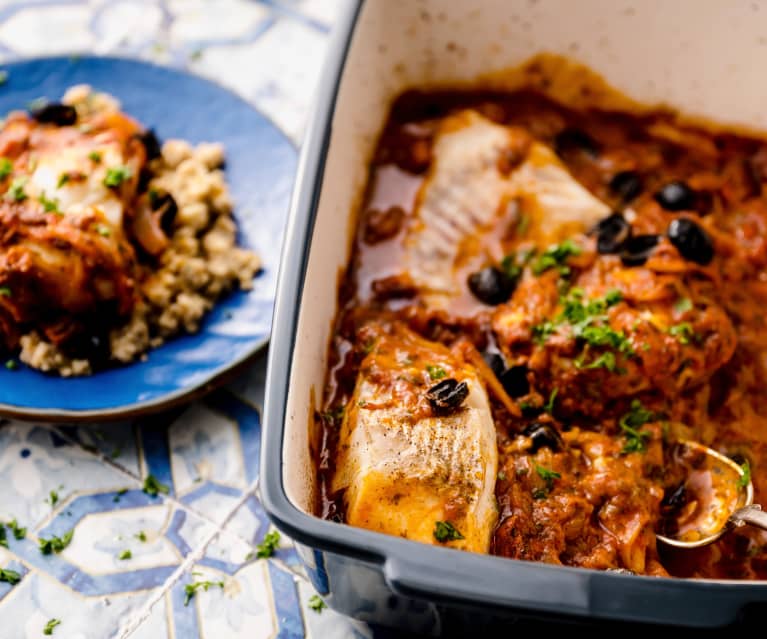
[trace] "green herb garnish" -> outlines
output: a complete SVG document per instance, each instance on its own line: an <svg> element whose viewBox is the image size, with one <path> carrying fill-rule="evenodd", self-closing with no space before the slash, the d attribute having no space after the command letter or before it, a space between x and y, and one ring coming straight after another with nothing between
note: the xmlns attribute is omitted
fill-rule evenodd
<svg viewBox="0 0 767 639"><path fill-rule="evenodd" d="M118 187L125 181L131 178L132 174L130 167L124 166L109 167L103 182L106 187L113 188Z"/></svg>
<svg viewBox="0 0 767 639"><path fill-rule="evenodd" d="M679 324L671 326L668 330L668 332L671 336L676 337L679 342L683 345L688 345L693 340L697 341L697 336L694 331L692 325L688 322L683 322Z"/></svg>
<svg viewBox="0 0 767 639"><path fill-rule="evenodd" d="M5 529L1 524L0 526L0 547L8 548L7 534Z"/></svg>
<svg viewBox="0 0 767 639"><path fill-rule="evenodd" d="M7 83L9 75L9 72L6 70L0 70L0 86L1 86Z"/></svg>
<svg viewBox="0 0 767 639"><path fill-rule="evenodd" d="M319 597L319 595L315 594L310 597L308 601L308 607L317 613L321 613L323 609L327 608L327 604Z"/></svg>
<svg viewBox="0 0 767 639"><path fill-rule="evenodd" d="M692 310L693 306L693 301L689 298L679 298L673 306L675 313L682 314Z"/></svg>
<svg viewBox="0 0 767 639"><path fill-rule="evenodd" d="M555 387L551 392L549 397L547 401L544 405L543 410L549 414L553 414L555 403L556 398L558 394L558 388Z"/></svg>
<svg viewBox="0 0 767 639"><path fill-rule="evenodd" d="M342 404L336 406L333 408L323 412L321 414L322 420L330 426L337 426L342 422L345 410L345 406Z"/></svg>
<svg viewBox="0 0 767 639"><path fill-rule="evenodd" d="M126 549L122 551L121 551L117 558L120 560L127 560L132 558L132 554L131 550L127 549Z"/></svg>
<svg viewBox="0 0 767 639"><path fill-rule="evenodd" d="M610 351L606 351L600 355L585 367L587 369L595 369L604 368L611 372L616 371L616 358L614 353Z"/></svg>
<svg viewBox="0 0 767 639"><path fill-rule="evenodd" d="M135 535L134 535L136 539L143 543L147 541L147 538L145 533L143 530L141 531Z"/></svg>
<svg viewBox="0 0 767 639"><path fill-rule="evenodd" d="M27 177L18 177L13 180L6 194L6 198L12 201L19 202L26 200L27 196L24 190L27 181Z"/></svg>
<svg viewBox="0 0 767 639"><path fill-rule="evenodd" d="M433 533L435 539L441 543L448 541L461 540L465 538L450 522L444 521L437 521Z"/></svg>
<svg viewBox="0 0 767 639"><path fill-rule="evenodd" d="M49 498L45 500L48 503L53 507L57 504L59 500L59 496L57 490L51 490L49 493Z"/></svg>
<svg viewBox="0 0 767 639"><path fill-rule="evenodd" d="M184 589L185 595L184 606L188 605L192 598L194 598L198 590L202 589L207 592L212 587L216 586L222 588L224 587L224 581L200 581L184 585Z"/></svg>
<svg viewBox="0 0 767 639"><path fill-rule="evenodd" d="M43 630L43 635L52 635L55 627L61 624L61 620L57 619L50 619L46 624Z"/></svg>
<svg viewBox="0 0 767 639"><path fill-rule="evenodd" d="M165 494L169 494L169 487L166 485L159 482L151 473L144 479L143 492L152 497L157 497L159 493Z"/></svg>
<svg viewBox="0 0 767 639"><path fill-rule="evenodd" d="M10 159L3 157L0 160L0 180L4 179L12 173L13 169L13 165Z"/></svg>
<svg viewBox="0 0 767 639"><path fill-rule="evenodd" d="M50 199L46 197L45 192L42 192L38 199L43 206L45 212L59 212L58 205L59 203L57 199Z"/></svg>
<svg viewBox="0 0 767 639"><path fill-rule="evenodd" d="M535 469L538 475L543 479L546 484L548 489L550 489L553 487L553 483L555 479L560 479L561 475L559 472L551 470L536 464Z"/></svg>
<svg viewBox="0 0 767 639"><path fill-rule="evenodd" d="M17 572L13 570L9 569L4 569L0 568L0 582L8 583L12 586L17 584L21 579L21 575Z"/></svg>
<svg viewBox="0 0 767 639"><path fill-rule="evenodd" d="M38 541L40 552L44 555L50 555L52 552L57 554L63 551L70 543L72 539L74 531L73 530L69 530L60 537L54 536L49 539L40 538Z"/></svg>
<svg viewBox="0 0 767 639"><path fill-rule="evenodd" d="M120 500L121 496L127 493L128 491L129 490L124 488L117 491L114 497L113 498L113 502L117 504Z"/></svg>
<svg viewBox="0 0 767 639"><path fill-rule="evenodd" d="M427 365L426 370L428 373L431 380L438 380L443 378L447 376L446 371L442 368L438 366L432 365Z"/></svg>
<svg viewBox="0 0 767 639"><path fill-rule="evenodd" d="M741 466L743 473L738 479L737 484L738 488L745 488L751 481L751 472L750 463L746 459Z"/></svg>
<svg viewBox="0 0 767 639"><path fill-rule="evenodd" d="M111 234L111 230L108 225L102 224L97 224L95 227L96 232L103 237L109 237Z"/></svg>
<svg viewBox="0 0 767 639"><path fill-rule="evenodd" d="M57 182L57 188L60 188L70 181L70 175L67 173L62 173L59 177L58 181Z"/></svg>
<svg viewBox="0 0 767 639"><path fill-rule="evenodd" d="M568 275L571 269L564 262L571 256L577 256L581 254L581 248L575 244L572 240L568 239L559 244L551 246L544 251L533 263L531 268L535 275L540 275L551 268L558 267L561 275Z"/></svg>
<svg viewBox="0 0 767 639"><path fill-rule="evenodd" d="M28 528L19 526L15 518L6 524L8 528L10 528L13 535L16 540L22 540L26 537L27 529Z"/></svg>
<svg viewBox="0 0 767 639"><path fill-rule="evenodd" d="M92 151L88 154L88 158L93 162L97 164L101 162L101 153L97 151Z"/></svg>
<svg viewBox="0 0 767 639"><path fill-rule="evenodd" d="M8 370L17 370L18 368L18 364L15 360L11 359L5 362L5 368Z"/></svg>
<svg viewBox="0 0 767 639"><path fill-rule="evenodd" d="M623 415L619 421L619 425L621 429L626 437L626 441L621 452L623 453L642 452L646 452L647 440L650 436L649 432L637 430L642 426L647 423L652 421L656 418L654 413L644 408L639 400L636 399L632 400L629 412Z"/></svg>
<svg viewBox="0 0 767 639"><path fill-rule="evenodd" d="M257 545L257 558L267 558L272 556L279 545L280 535L278 531L267 532L261 543Z"/></svg>

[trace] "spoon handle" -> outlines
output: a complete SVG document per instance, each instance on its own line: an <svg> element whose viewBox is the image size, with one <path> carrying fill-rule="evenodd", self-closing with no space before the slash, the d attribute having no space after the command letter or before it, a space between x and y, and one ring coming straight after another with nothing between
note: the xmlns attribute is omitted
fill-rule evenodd
<svg viewBox="0 0 767 639"><path fill-rule="evenodd" d="M767 512L763 512L759 504L752 504L739 509L732 514L729 519L729 523L735 527L739 527L746 524L750 524L767 531Z"/></svg>

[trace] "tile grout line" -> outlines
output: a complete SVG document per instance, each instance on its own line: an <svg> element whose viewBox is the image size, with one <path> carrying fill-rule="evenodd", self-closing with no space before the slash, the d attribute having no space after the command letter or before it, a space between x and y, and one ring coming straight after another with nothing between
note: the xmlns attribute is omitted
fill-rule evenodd
<svg viewBox="0 0 767 639"><path fill-rule="evenodd" d="M242 495L235 506L235 510L227 513L220 524L208 515L172 496L163 495L163 500L168 503L183 511L192 513L217 529L224 530L225 524L229 522L238 508L243 505L249 496L255 493L258 483L258 478L253 483L242 491ZM121 466L97 448L91 449L64 433L54 424L38 424L44 428L55 431L58 436L100 460L127 477L140 483L143 477L135 475L127 469ZM246 539L237 532L228 530L226 534L231 534L249 546L254 547L253 541Z"/></svg>
<svg viewBox="0 0 767 639"><path fill-rule="evenodd" d="M258 479L256 479L241 496L219 526L203 540L199 547L189 553L177 568L160 588L158 593L150 598L147 602L127 625L117 639L126 639L138 629L150 615L152 607L159 602L191 566L203 556L208 547L221 533L234 534L224 528L233 518L238 509L243 506L249 496L257 491Z"/></svg>

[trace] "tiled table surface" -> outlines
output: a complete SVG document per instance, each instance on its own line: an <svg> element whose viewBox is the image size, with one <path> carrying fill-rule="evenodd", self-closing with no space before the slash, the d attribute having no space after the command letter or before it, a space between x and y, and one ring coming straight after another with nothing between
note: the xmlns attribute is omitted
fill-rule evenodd
<svg viewBox="0 0 767 639"><path fill-rule="evenodd" d="M51 636L70 639L153 639L293 637L347 638L372 636L372 631L327 610L317 613L307 605L314 590L301 578L294 551L286 540L272 559L257 559L256 547L270 527L256 495L265 361L262 357L245 376L202 401L175 412L137 422L83 427L3 422L0 426L0 522L14 518L29 530L23 541L8 532L7 549L0 545L0 566L22 575L17 585L0 582L0 639L42 638L47 621L60 619ZM343 5L342 0L0 0L0 61L22 56L91 52L130 55L196 71L231 87L265 113L299 143L333 19ZM72 543L60 554L42 555L37 542L73 529ZM145 479L150 474L169 487L169 494L152 497L141 490ZM185 606L185 585L205 580L224 584L199 591ZM131 559L118 558L129 550Z"/></svg>

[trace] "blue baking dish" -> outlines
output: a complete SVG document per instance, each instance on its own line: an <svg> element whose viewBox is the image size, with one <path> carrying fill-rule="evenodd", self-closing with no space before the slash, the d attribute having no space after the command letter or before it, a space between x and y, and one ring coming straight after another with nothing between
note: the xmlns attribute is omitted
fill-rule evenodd
<svg viewBox="0 0 767 639"><path fill-rule="evenodd" d="M622 3L492 0L460 4L443 0L369 0L363 4L351 3L339 21L302 151L282 256L269 358L260 488L265 508L276 526L292 537L315 587L334 609L361 620L430 635L507 632L510 623L576 622L591 624L658 624L706 629L756 620L767 607L767 584L759 582L657 578L554 566L475 554L417 543L322 519L314 514L317 437L311 418L322 396L329 336L336 307L338 281L349 258L356 209L364 189L369 159L393 98L407 86L460 85L519 64L540 51L577 55L581 61L603 73L613 85L647 103L667 101L688 113L767 129L767 119L752 65L740 64L757 58L757 26L745 5L711 5L692 20L693 3L665 3L653 0L624 7ZM710 50L706 33L720 33L716 50ZM685 42L685 53L678 53L673 42ZM664 64L672 58L678 63L671 71ZM725 22L734 26L724 32L716 27ZM728 99L734 93L745 96L741 102ZM716 73L717 82L703 82Z"/></svg>

